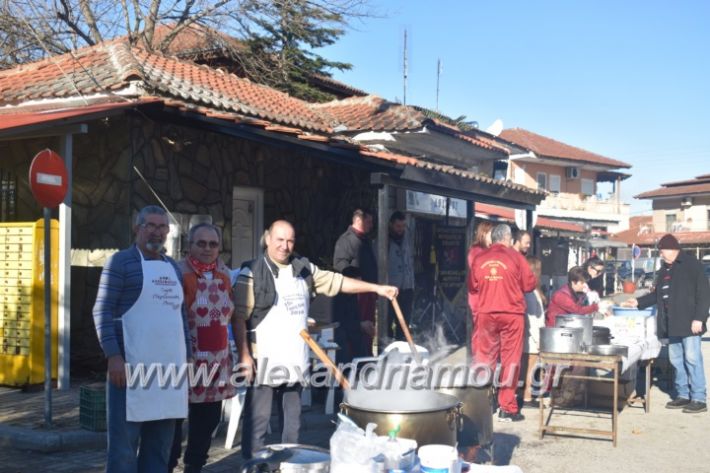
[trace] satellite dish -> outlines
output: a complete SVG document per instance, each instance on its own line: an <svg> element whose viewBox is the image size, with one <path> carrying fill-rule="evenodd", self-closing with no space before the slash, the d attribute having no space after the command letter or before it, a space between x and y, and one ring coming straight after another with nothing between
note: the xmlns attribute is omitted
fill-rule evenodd
<svg viewBox="0 0 710 473"><path fill-rule="evenodd" d="M485 131L495 136L498 136L503 130L503 121L500 119L496 119Z"/></svg>

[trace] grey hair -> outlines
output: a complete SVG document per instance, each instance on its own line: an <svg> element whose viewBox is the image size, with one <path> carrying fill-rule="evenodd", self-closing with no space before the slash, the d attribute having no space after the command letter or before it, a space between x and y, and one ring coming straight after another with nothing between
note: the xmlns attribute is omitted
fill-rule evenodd
<svg viewBox="0 0 710 473"><path fill-rule="evenodd" d="M188 242L194 242L194 237L197 231L201 229L209 229L215 232L218 237L219 242L222 243L222 237L220 229L215 225L207 222L203 222L198 224L191 227L188 233Z"/></svg>
<svg viewBox="0 0 710 473"><path fill-rule="evenodd" d="M162 207L154 205L148 205L141 209L136 216L135 223L136 226L144 224L146 219L147 215L151 215L155 214L156 215L167 216L167 213Z"/></svg>
<svg viewBox="0 0 710 473"><path fill-rule="evenodd" d="M496 226L492 229L491 239L492 243L502 242L506 237L512 237L512 232L510 226L506 224L500 224Z"/></svg>

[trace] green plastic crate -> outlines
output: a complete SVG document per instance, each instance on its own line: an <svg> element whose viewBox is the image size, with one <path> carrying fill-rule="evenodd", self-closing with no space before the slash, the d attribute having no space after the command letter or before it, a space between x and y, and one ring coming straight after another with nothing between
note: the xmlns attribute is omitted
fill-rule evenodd
<svg viewBox="0 0 710 473"><path fill-rule="evenodd" d="M105 386L102 382L95 384L80 386L80 427L87 430L98 432L106 431L106 397Z"/></svg>

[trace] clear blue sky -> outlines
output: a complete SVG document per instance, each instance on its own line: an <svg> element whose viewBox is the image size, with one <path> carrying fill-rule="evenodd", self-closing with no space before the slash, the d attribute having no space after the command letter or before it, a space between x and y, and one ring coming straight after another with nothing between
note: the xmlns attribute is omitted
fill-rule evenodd
<svg viewBox="0 0 710 473"><path fill-rule="evenodd" d="M519 127L631 164L631 177L622 183L622 198L632 205L632 215L650 208L650 201L638 201L631 196L668 182L710 173L710 1L603 0L533 1L373 0L370 5L384 17L358 20L337 44L320 51L326 57L353 63L353 70L335 74L334 78L391 100L402 99L403 31L408 30L409 68L407 103L435 108L437 57L443 64L439 101L440 111L455 118L461 115L478 122L483 130L500 117L506 128Z"/></svg>

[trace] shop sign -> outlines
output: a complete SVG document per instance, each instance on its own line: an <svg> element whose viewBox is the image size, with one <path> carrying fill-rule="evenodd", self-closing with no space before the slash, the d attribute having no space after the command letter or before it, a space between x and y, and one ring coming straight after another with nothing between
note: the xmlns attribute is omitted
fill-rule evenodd
<svg viewBox="0 0 710 473"><path fill-rule="evenodd" d="M406 193L407 211L435 215L446 216L447 204L447 198L443 196L408 190ZM449 216L452 217L465 219L467 216L467 202L461 199L449 198Z"/></svg>

